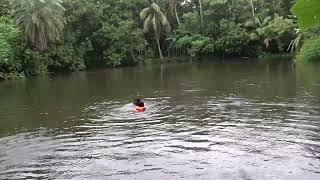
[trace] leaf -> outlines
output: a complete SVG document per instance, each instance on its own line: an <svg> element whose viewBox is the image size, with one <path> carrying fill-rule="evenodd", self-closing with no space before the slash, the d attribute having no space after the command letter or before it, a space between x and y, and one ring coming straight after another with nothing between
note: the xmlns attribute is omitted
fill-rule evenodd
<svg viewBox="0 0 320 180"><path fill-rule="evenodd" d="M160 11L160 7L155 3L153 3L152 2L151 7L153 10L153 11L158 12Z"/></svg>
<svg viewBox="0 0 320 180"><path fill-rule="evenodd" d="M48 42L53 42L56 40L60 39L65 22L63 17L65 10L61 3L61 0L26 0L22 1L18 0L11 0L12 6L15 13L15 17L18 24L25 34L26 35L26 39L33 43L39 51L47 50L48 46Z"/></svg>
<svg viewBox="0 0 320 180"><path fill-rule="evenodd" d="M146 19L150 11L150 8L146 8L144 9L140 12L140 16L141 20L142 20Z"/></svg>
<svg viewBox="0 0 320 180"><path fill-rule="evenodd" d="M256 33L252 32L250 35L250 40L255 41L259 40L260 38L259 37Z"/></svg>
<svg viewBox="0 0 320 180"><path fill-rule="evenodd" d="M268 21L269 23L272 18L273 17L269 16L267 17L263 20L262 26L266 26L268 23Z"/></svg>
<svg viewBox="0 0 320 180"><path fill-rule="evenodd" d="M143 31L145 33L150 32L151 21L153 17L151 14L150 14L144 22L144 26Z"/></svg>
<svg viewBox="0 0 320 180"><path fill-rule="evenodd" d="M261 22L259 18L257 16L255 19L255 24L259 24L257 25L261 26Z"/></svg>
<svg viewBox="0 0 320 180"><path fill-rule="evenodd" d="M268 48L269 48L271 40L272 39L266 38L264 41L264 43L267 49Z"/></svg>
<svg viewBox="0 0 320 180"><path fill-rule="evenodd" d="M250 20L245 23L245 27L250 28L255 28L256 26L254 21Z"/></svg>
<svg viewBox="0 0 320 180"><path fill-rule="evenodd" d="M298 23L299 27L303 30L319 25L320 25L320 1L318 0L298 0L291 10L294 15L298 17Z"/></svg>

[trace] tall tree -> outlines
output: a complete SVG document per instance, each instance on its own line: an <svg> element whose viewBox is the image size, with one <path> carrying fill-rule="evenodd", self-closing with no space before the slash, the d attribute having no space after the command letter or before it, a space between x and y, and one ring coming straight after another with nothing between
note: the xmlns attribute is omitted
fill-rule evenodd
<svg viewBox="0 0 320 180"><path fill-rule="evenodd" d="M33 43L38 50L43 51L48 49L48 43L53 42L59 39L62 31L64 27L64 19L63 17L65 9L61 4L63 0L12 0L12 5L17 24L21 27L26 36L29 41Z"/></svg>
<svg viewBox="0 0 320 180"><path fill-rule="evenodd" d="M252 9L252 14L254 18L255 16L255 8L254 7L253 0L250 0L251 7Z"/></svg>
<svg viewBox="0 0 320 180"><path fill-rule="evenodd" d="M201 23L201 27L203 32L204 26L204 22L203 13L203 9L202 0L191 0L191 2L193 2L198 8L199 6L199 12Z"/></svg>
<svg viewBox="0 0 320 180"><path fill-rule="evenodd" d="M180 26L180 22L177 11L177 4L176 0L168 0L169 6L169 10L172 15L174 14L176 18L178 25L179 26Z"/></svg>
<svg viewBox="0 0 320 180"><path fill-rule="evenodd" d="M140 19L144 21L144 25L143 29L145 33L154 32L154 33L158 48L161 61L163 58L160 43L160 38L161 32L169 32L171 28L170 25L169 20L168 22L167 18L163 12L161 12L160 8L156 3L152 3L150 7L143 9L140 13Z"/></svg>
<svg viewBox="0 0 320 180"><path fill-rule="evenodd" d="M203 0L199 0L199 4L200 14L201 21L202 29L203 32L204 24L203 12L202 1Z"/></svg>

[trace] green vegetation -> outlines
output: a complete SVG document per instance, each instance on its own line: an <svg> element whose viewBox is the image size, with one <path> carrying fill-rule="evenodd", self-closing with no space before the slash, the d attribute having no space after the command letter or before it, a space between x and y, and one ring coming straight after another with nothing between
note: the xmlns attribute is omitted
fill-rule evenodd
<svg viewBox="0 0 320 180"><path fill-rule="evenodd" d="M301 49L301 50L298 55L298 59L300 59L310 61L320 61L320 37L313 39L308 39L304 44Z"/></svg>
<svg viewBox="0 0 320 180"><path fill-rule="evenodd" d="M16 51L14 46L15 46L19 37L20 33L18 29L15 25L12 19L9 18L5 16L1 16L3 17L0 17L0 79L6 79L10 77L12 77L13 73L18 71L21 69L20 65L16 60L14 56Z"/></svg>
<svg viewBox="0 0 320 180"><path fill-rule="evenodd" d="M162 53L160 45L160 38L161 32L166 32L166 33L170 32L170 24L165 15L162 11L161 13L160 7L155 3L152 3L150 7L144 9L140 12L140 16L141 18L144 22L143 29L145 33L147 33L154 32L159 52L160 58L161 59L163 59Z"/></svg>
<svg viewBox="0 0 320 180"><path fill-rule="evenodd" d="M149 59L166 56L172 57L183 56L199 56L212 55L220 57L233 56L244 56L257 57L263 54L286 54L300 49L304 41L306 42L303 46L299 57L309 59L312 55L312 60L317 59L317 53L311 52L317 45L318 40L307 40L311 37L315 38L318 31L315 26L319 25L319 2L315 0L298 0L295 5L293 0L148 0L22 0L2 0L0 7L0 79L6 79L21 76L29 76L49 72L74 71L96 67L112 67L133 65L144 62ZM291 7L295 17L290 13ZM297 31L298 25L301 30Z"/></svg>
<svg viewBox="0 0 320 180"><path fill-rule="evenodd" d="M298 55L297 59L299 60L312 61L320 61L320 1L316 0L298 0L292 9L293 14L297 16L298 20L299 28L302 30L297 38L293 43L295 46L299 46L302 42L301 39L304 38L305 42L302 46L301 50Z"/></svg>
<svg viewBox="0 0 320 180"><path fill-rule="evenodd" d="M299 17L298 21L299 25L299 28L302 28L300 29L305 30L311 27L316 26L320 24L320 1L316 0L298 0L296 4L293 6L292 11L295 15Z"/></svg>
<svg viewBox="0 0 320 180"><path fill-rule="evenodd" d="M11 0L16 20L18 25L23 31L25 35L29 42L33 43L39 51L43 51L48 49L48 42L54 42L59 39L61 34L64 27L64 21L63 16L65 8L61 5L62 1L60 0L23 0L25 1L17 0Z"/></svg>

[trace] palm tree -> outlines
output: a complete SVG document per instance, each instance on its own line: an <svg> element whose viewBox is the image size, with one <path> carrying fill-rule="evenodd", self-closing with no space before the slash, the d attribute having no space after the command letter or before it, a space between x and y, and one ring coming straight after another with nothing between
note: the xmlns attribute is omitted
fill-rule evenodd
<svg viewBox="0 0 320 180"><path fill-rule="evenodd" d="M171 14L172 16L174 13L179 27L180 25L180 21L178 16L176 4L176 0L168 0L169 6L169 11Z"/></svg>
<svg viewBox="0 0 320 180"><path fill-rule="evenodd" d="M155 39L157 43L160 57L161 61L163 58L162 53L159 40L160 40L161 31L162 32L169 32L171 28L170 25L170 24L165 15L162 11L161 13L160 7L155 3L152 3L150 7L143 9L140 13L140 18L144 21L144 25L143 29L145 33L154 32L155 36Z"/></svg>
<svg viewBox="0 0 320 180"><path fill-rule="evenodd" d="M53 42L59 39L65 23L64 22L63 15L65 10L62 5L62 0L12 0L12 5L17 23L21 28L25 34L27 39L28 40L33 43L38 50L43 51L48 49L48 43Z"/></svg>

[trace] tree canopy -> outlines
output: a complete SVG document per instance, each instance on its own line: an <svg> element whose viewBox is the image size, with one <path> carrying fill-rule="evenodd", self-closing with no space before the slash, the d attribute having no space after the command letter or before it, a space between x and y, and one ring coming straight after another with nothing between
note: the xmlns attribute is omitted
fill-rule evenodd
<svg viewBox="0 0 320 180"><path fill-rule="evenodd" d="M59 39L61 35L62 31L64 27L64 17L63 19L65 9L62 5L62 0L23 0L25 1L17 0L11 0L14 13L17 23L23 31L27 39L35 45L38 50L42 51L48 49L48 42L53 42Z"/></svg>

